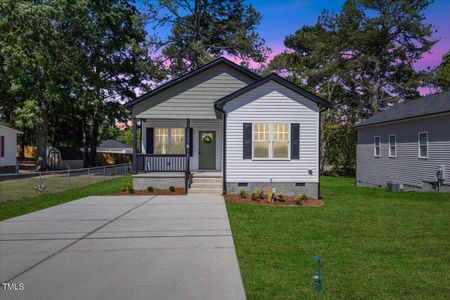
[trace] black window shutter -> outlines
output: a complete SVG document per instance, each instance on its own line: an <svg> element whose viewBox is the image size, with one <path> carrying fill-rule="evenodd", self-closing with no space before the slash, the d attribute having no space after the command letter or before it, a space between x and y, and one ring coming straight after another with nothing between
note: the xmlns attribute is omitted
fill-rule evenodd
<svg viewBox="0 0 450 300"><path fill-rule="evenodd" d="M1 136L0 139L0 148L1 146L0 153L0 157L4 157L5 155L5 141L4 136Z"/></svg>
<svg viewBox="0 0 450 300"><path fill-rule="evenodd" d="M154 144L154 129L155 128L150 127L146 128L146 153L149 154L153 154Z"/></svg>
<svg viewBox="0 0 450 300"><path fill-rule="evenodd" d="M298 123L291 123L291 159L299 159L299 145L300 147L299 134L300 124Z"/></svg>
<svg viewBox="0 0 450 300"><path fill-rule="evenodd" d="M189 147L190 151L190 156L192 157L194 152L193 151L193 144L194 146L193 137L193 128L191 128L193 127L189 128L189 135L190 147L189 145L190 149Z"/></svg>
<svg viewBox="0 0 450 300"><path fill-rule="evenodd" d="M243 126L243 159L252 159L252 124L250 123L244 123Z"/></svg>

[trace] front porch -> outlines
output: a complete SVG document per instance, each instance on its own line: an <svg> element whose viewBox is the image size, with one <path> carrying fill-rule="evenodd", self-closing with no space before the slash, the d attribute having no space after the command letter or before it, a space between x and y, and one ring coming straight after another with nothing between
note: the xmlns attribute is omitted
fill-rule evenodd
<svg viewBox="0 0 450 300"><path fill-rule="evenodd" d="M184 188L187 192L191 187L193 174L198 174L198 177L212 177L217 178L214 188L217 188L217 180L221 180L222 176L223 138L223 119L217 119L183 119L177 119L135 118L133 122L133 185L135 190L144 190L149 187L166 189L171 186Z"/></svg>

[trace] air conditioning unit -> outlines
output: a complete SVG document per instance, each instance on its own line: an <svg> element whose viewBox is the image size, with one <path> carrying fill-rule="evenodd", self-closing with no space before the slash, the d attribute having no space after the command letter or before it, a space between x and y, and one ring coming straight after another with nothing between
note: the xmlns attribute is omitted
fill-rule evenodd
<svg viewBox="0 0 450 300"><path fill-rule="evenodd" d="M402 184L390 182L388 182L387 185L388 190L391 192L398 192L402 191Z"/></svg>

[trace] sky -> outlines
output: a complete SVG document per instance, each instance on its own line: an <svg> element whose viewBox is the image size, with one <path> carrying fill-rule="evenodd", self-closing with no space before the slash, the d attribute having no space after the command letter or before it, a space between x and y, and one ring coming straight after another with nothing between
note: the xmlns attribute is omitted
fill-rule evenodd
<svg viewBox="0 0 450 300"><path fill-rule="evenodd" d="M311 25L315 23L318 17L324 9L338 12L345 0L247 0L246 2L252 5L255 9L261 13L262 17L258 30L261 36L266 41L266 45L272 49L271 57L281 52L285 49L283 43L284 37L293 33L304 25ZM441 62L443 54L447 52L450 48L450 0L436 0L425 10L426 22L433 25L434 29L438 31L433 35L440 40L435 44L430 53L425 54L423 58L415 64L416 70L422 70L428 67L434 67Z"/></svg>

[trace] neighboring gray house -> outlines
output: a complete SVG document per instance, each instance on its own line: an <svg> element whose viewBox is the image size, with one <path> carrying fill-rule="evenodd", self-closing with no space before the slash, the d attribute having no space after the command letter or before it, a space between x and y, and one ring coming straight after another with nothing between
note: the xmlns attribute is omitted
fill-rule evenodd
<svg viewBox="0 0 450 300"><path fill-rule="evenodd" d="M116 153L131 154L133 150L132 147L126 144L119 141L113 140L104 140L99 144L97 148L97 152L106 153Z"/></svg>
<svg viewBox="0 0 450 300"><path fill-rule="evenodd" d="M423 190L450 191L450 91L417 99L396 105L391 108L363 121L357 127L357 164L356 181L358 186L368 186L385 187L389 183L400 184L400 188L419 191Z"/></svg>
<svg viewBox="0 0 450 300"><path fill-rule="evenodd" d="M134 143L134 185L136 189L144 189L148 186L166 188L170 185L184 186L191 193L214 192L237 193L241 188L250 191L259 188L266 188L271 185L288 194L304 192L316 198L319 193L319 128L321 110L329 106L328 102L304 90L275 74L262 78L248 70L224 58L220 58L181 77L162 85L154 90L131 101L125 105L132 111L134 134L135 138L137 129L141 130L141 147ZM141 148L143 153L137 153L137 148Z"/></svg>

